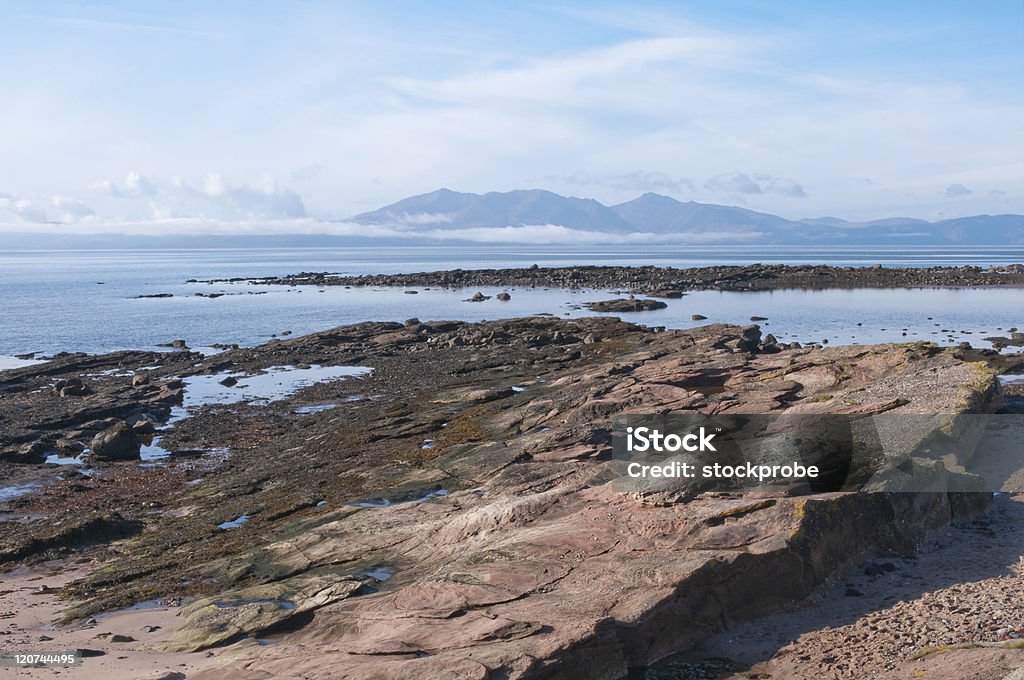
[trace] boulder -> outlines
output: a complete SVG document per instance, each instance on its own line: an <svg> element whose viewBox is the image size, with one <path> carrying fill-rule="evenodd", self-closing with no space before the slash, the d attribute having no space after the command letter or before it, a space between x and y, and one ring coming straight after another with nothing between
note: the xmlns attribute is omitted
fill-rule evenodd
<svg viewBox="0 0 1024 680"><path fill-rule="evenodd" d="M140 443L132 429L124 421L120 421L102 431L93 438L90 447L92 455L98 460L105 461L136 460L140 459Z"/></svg>
<svg viewBox="0 0 1024 680"><path fill-rule="evenodd" d="M89 389L80 378L76 378L58 380L54 385L54 391L58 393L60 397L77 396L83 396L90 393Z"/></svg>

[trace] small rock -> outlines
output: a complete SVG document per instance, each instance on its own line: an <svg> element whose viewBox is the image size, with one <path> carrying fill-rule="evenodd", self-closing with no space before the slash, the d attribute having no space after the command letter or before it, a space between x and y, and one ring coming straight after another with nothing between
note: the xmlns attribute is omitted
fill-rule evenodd
<svg viewBox="0 0 1024 680"><path fill-rule="evenodd" d="M238 380L232 376L228 376L218 382L219 384L227 387L232 387L238 384Z"/></svg>
<svg viewBox="0 0 1024 680"><path fill-rule="evenodd" d="M136 435L153 435L156 431L156 424L147 418L144 418L132 424L132 432Z"/></svg>
<svg viewBox="0 0 1024 680"><path fill-rule="evenodd" d="M144 677L143 680L186 680L187 676L182 673L174 671L158 671L154 673Z"/></svg>
<svg viewBox="0 0 1024 680"><path fill-rule="evenodd" d="M509 301L511 298L510 294L506 292L502 292L502 293L497 294L496 298L500 301Z"/></svg>
<svg viewBox="0 0 1024 680"><path fill-rule="evenodd" d="M880 565L876 564L870 564L865 567L864 572L865 575L872 578L884 575L888 571L892 571L884 568Z"/></svg>
<svg viewBox="0 0 1024 680"><path fill-rule="evenodd" d="M107 655L105 651L85 648L77 648L76 651L76 655L83 658L90 658L103 656Z"/></svg>
<svg viewBox="0 0 1024 680"><path fill-rule="evenodd" d="M166 343L158 343L157 346L160 347L169 347L179 349L188 349L186 341L182 339L175 339L170 342Z"/></svg>
<svg viewBox="0 0 1024 680"><path fill-rule="evenodd" d="M97 637L99 637L111 643L125 643L134 642L135 639L127 635L111 633L107 633Z"/></svg>
<svg viewBox="0 0 1024 680"><path fill-rule="evenodd" d="M691 320L697 321L702 320L707 320L705 319L709 318L701 314L694 314L691 316Z"/></svg>
<svg viewBox="0 0 1024 680"><path fill-rule="evenodd" d="M84 396L90 392L89 388L85 385L81 379L76 378L58 380L54 385L54 390L60 397L75 396Z"/></svg>

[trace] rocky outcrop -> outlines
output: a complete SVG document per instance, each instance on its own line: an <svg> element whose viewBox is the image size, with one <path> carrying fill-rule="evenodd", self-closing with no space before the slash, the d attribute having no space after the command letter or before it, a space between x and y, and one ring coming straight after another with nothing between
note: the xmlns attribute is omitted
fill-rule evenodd
<svg viewBox="0 0 1024 680"><path fill-rule="evenodd" d="M25 445L17 449L9 450L0 452L0 459L16 464L39 464L45 461L49 451L49 447L41 441L36 441Z"/></svg>
<svg viewBox="0 0 1024 680"><path fill-rule="evenodd" d="M135 352L117 352L103 356L61 355L39 364L0 372L0 397L5 417L0 418L0 461L43 462L37 456L23 457L20 450L36 441L42 450L80 451L98 434L118 421L150 420L156 423L165 421L174 405L182 403L182 381L169 377L189 369L202 356L188 352L165 353Z"/></svg>
<svg viewBox="0 0 1024 680"><path fill-rule="evenodd" d="M659 300L647 299L639 299L632 296L628 298L620 298L594 302L585 303L585 306L592 311L601 312L634 312L647 311L666 308L667 304Z"/></svg>
<svg viewBox="0 0 1024 680"><path fill-rule="evenodd" d="M716 416L775 414L860 418L948 413L953 428L957 414L984 409L997 396L995 374L980 355L923 343L819 349L782 346L757 328L718 325L658 333L611 318L527 318L474 324L438 321L354 325L179 364L179 376L221 370L248 372L285 363L372 365L365 379L311 387L282 404L228 406L197 413L162 436L176 447L229 446L231 459L195 486L181 482L175 493L160 493L161 511L139 511L150 527L135 540L121 545L102 568L65 592L80 599L71 615L120 606L164 592L196 596L166 650L198 650L288 630L273 646L239 645L195 678L339 677L368 678L613 678L691 645L738 620L792 605L851 561L876 550L908 554L928 532L984 509L988 499L957 466L915 455L889 462L928 477L927 492L893 485L905 477L870 477L875 493L780 488L629 491L618 484L611 437L616 419L641 414ZM330 400L334 409L292 417L294 407ZM215 527L244 515L248 520L226 531Z"/></svg>
<svg viewBox="0 0 1024 680"><path fill-rule="evenodd" d="M142 530L143 524L140 520L126 518L115 512L92 512L82 516L70 515L48 522L46 527L37 533L31 534L22 533L0 547L0 562L14 561L30 556L37 560L52 559L65 556L73 550L108 541L126 538L137 534Z"/></svg>
<svg viewBox="0 0 1024 680"><path fill-rule="evenodd" d="M258 284L288 285L399 286L438 286L452 288L517 286L522 287L538 287L624 289L657 297L677 297L687 290L711 289L724 290L761 290L783 288L823 288L947 286L1019 286L1024 283L1024 274L1014 265L984 269L972 266L954 267L834 267L822 265L755 265L719 266L683 269L650 266L638 267L603 266L542 267L502 269L458 270L401 274L383 274L348 276L329 273L304 272L282 277L216 280L209 283L248 281Z"/></svg>

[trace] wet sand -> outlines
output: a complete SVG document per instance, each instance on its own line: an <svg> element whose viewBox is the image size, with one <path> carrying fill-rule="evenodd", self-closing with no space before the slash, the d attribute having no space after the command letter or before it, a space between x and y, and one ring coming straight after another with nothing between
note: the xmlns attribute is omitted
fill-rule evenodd
<svg viewBox="0 0 1024 680"><path fill-rule="evenodd" d="M168 673L188 674L208 665L215 659L212 653L187 653L171 654L152 651L151 647L169 639L180 623L177 606L170 602L161 601L100 615L84 622L58 625L65 607L56 592L67 583L87 575L97 565L59 560L4 574L0 586L0 618L3 624L2 650L6 653L18 652L53 653L82 649L103 654L84 658L75 666L61 666L4 668L0 676L22 678L103 678L107 680L131 680L167 677ZM122 635L134 640L130 642L112 642L105 638L106 634ZM156 628L150 633L146 627Z"/></svg>

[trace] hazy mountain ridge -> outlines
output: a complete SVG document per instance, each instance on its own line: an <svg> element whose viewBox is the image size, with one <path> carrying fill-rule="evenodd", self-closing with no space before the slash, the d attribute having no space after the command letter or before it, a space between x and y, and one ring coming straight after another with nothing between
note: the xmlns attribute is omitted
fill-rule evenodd
<svg viewBox="0 0 1024 680"><path fill-rule="evenodd" d="M0 250L49 249L292 248L313 247L441 245L447 243L479 243L545 245L688 244L698 245L865 246L1024 245L1024 214L977 215L930 222L910 217L892 217L859 222L828 215L794 220L741 207L683 201L655 193L646 193L628 202L607 206L593 199L564 196L541 189L475 194L442 189L430 193L409 197L384 207L343 220L308 220L293 229L287 222L258 225L248 232L191 229L187 234L168 227L159 233L134 230L124 234L109 226L96 233L18 230L0 232Z"/></svg>
<svg viewBox="0 0 1024 680"><path fill-rule="evenodd" d="M555 225L574 230L626 234L649 234L669 237L700 236L704 242L716 237L735 242L739 237L752 242L777 243L842 243L991 244L1024 244L1024 215L981 215L931 222L917 218L893 217L857 222L831 216L794 220L735 206L687 202L650 192L624 203L606 207L595 200L563 196L546 190L522 190L473 194L442 189L431 193L407 198L393 204L350 218L353 222L402 228L411 234L421 229L453 231L464 229L518 227L532 225Z"/></svg>

